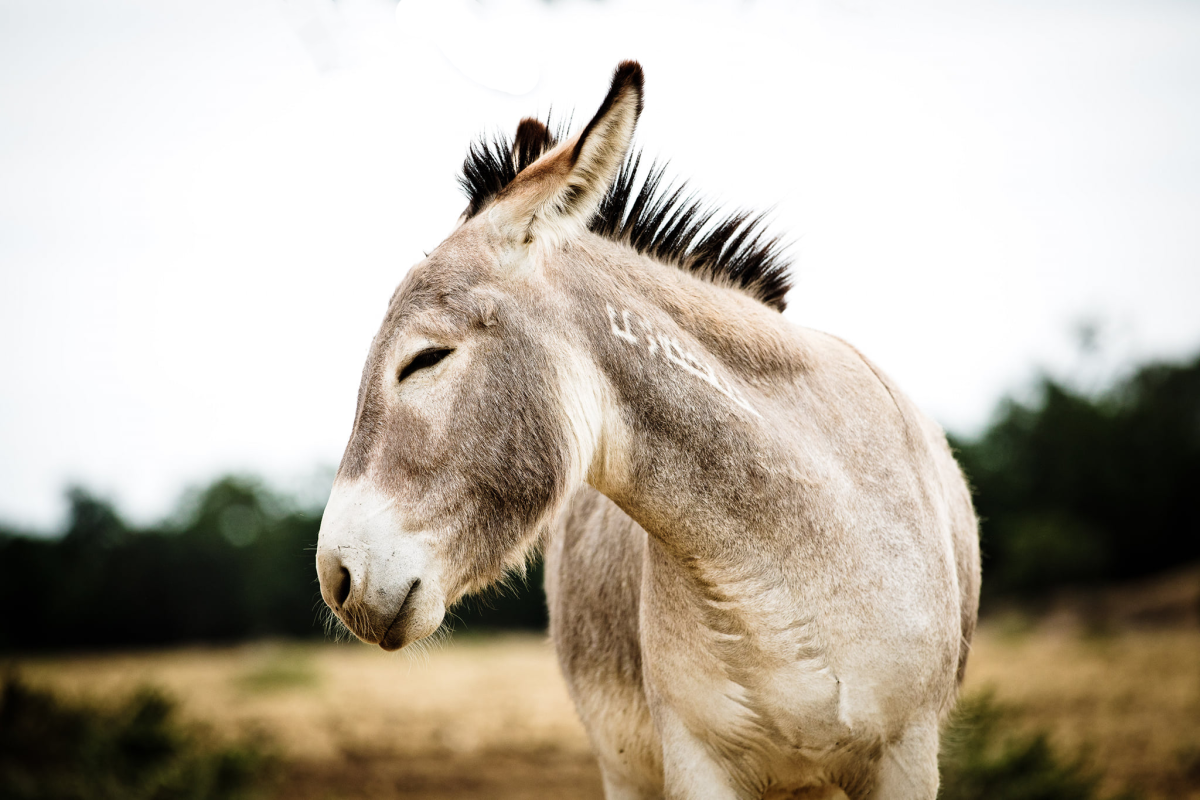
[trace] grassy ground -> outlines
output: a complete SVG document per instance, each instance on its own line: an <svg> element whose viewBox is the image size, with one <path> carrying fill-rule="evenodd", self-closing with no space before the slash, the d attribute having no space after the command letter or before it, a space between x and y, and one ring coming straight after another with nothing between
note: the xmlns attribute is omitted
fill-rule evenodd
<svg viewBox="0 0 1200 800"><path fill-rule="evenodd" d="M1102 786L1111 792L1128 787L1147 798L1200 798L1200 631L1195 629L1126 631L1119 633L1081 633L1074 630L1034 629L1014 618L984 626L976 642L968 669L966 691L992 688L1000 701L1013 705L1017 722L1030 729L1045 729L1060 751L1071 755L1085 749L1104 778Z"/></svg>
<svg viewBox="0 0 1200 800"><path fill-rule="evenodd" d="M16 666L29 683L52 688L66 696L114 696L149 683L179 698L183 713L227 735L256 735L272 741L288 758L274 793L286 798L442 798L487 797L509 800L559 797L601 798L599 779L548 642L534 635L494 638L461 637L423 656L390 655L362 645L260 644L226 649L188 649L146 653L22 659ZM1133 788L1148 800L1174 798L1200 799L1200 630L1186 629L1095 635L999 620L982 626L967 676L967 694L990 688L1000 702L1013 706L1017 726L1049 731L1053 745L1069 755L1090 747L1090 760L1103 773L1105 789Z"/></svg>

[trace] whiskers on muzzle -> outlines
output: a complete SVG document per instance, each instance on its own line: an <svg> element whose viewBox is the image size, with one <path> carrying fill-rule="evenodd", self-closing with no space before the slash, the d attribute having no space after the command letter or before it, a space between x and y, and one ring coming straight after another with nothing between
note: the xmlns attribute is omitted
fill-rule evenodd
<svg viewBox="0 0 1200 800"><path fill-rule="evenodd" d="M411 660L427 666L429 659L429 654L443 646L453 635L452 614L447 614L435 632L426 637L414 641L406 645L402 652ZM359 641L358 637L347 623L323 601L318 601L320 605L319 611L323 632L326 638L338 644ZM358 618L352 618L353 625L362 623L360 614Z"/></svg>
<svg viewBox="0 0 1200 800"><path fill-rule="evenodd" d="M351 641L356 638L353 633L330 607L321 600L319 612L325 637L337 642Z"/></svg>
<svg viewBox="0 0 1200 800"><path fill-rule="evenodd" d="M367 612L359 606L343 607L341 614L333 610L324 601L320 601L320 613L323 631L326 637L332 639L336 642L353 641L361 637L366 638L375 633Z"/></svg>

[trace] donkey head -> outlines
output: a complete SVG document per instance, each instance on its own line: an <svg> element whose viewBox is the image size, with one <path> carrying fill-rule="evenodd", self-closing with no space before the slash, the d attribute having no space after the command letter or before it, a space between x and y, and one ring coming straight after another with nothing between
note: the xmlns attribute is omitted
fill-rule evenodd
<svg viewBox="0 0 1200 800"><path fill-rule="evenodd" d="M464 595L500 579L507 570L522 565L547 524L572 489L587 477L603 434L597 392L602 391L577 343L559 320L561 312L542 269L548 258L584 232L625 160L642 103L642 70L634 61L620 64L601 108L580 134L558 145L539 121L522 120L506 168L517 174L490 197L475 196L457 229L403 279L371 346L361 380L353 429L322 522L316 556L322 596L338 618L363 640L393 651L438 630L447 608Z"/></svg>

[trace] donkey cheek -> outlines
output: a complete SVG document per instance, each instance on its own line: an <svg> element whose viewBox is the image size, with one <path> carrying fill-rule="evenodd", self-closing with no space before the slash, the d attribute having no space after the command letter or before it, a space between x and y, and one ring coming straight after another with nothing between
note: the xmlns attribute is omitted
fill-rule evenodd
<svg viewBox="0 0 1200 800"><path fill-rule="evenodd" d="M431 474L445 459L445 445L432 424L419 414L398 412L387 422L383 445L380 452L380 464L387 476L409 476L416 477Z"/></svg>

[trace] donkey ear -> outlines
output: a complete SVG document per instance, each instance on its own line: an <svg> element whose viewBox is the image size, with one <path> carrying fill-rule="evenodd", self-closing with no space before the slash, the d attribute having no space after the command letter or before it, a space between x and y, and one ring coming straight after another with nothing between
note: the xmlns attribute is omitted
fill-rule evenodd
<svg viewBox="0 0 1200 800"><path fill-rule="evenodd" d="M599 110L578 136L549 151L521 173L503 194L499 206L507 206L509 220L521 229L525 243L544 237L564 237L587 227L617 175L629 150L638 118L642 110L644 77L641 66L636 61L623 61L615 70L610 88ZM525 138L537 138L531 128ZM520 127L517 138L519 147L522 137Z"/></svg>
<svg viewBox="0 0 1200 800"><path fill-rule="evenodd" d="M630 148L636 125L643 108L644 77L641 65L634 61L623 61L616 68L609 91L599 110L579 135L571 152L572 168L556 209L562 213L581 216L586 224L598 208L604 196L615 179Z"/></svg>
<svg viewBox="0 0 1200 800"><path fill-rule="evenodd" d="M526 117L519 122L513 142L512 149L512 157L515 168L518 174L539 158L542 154L551 149L554 144L554 138L545 123L535 118Z"/></svg>

